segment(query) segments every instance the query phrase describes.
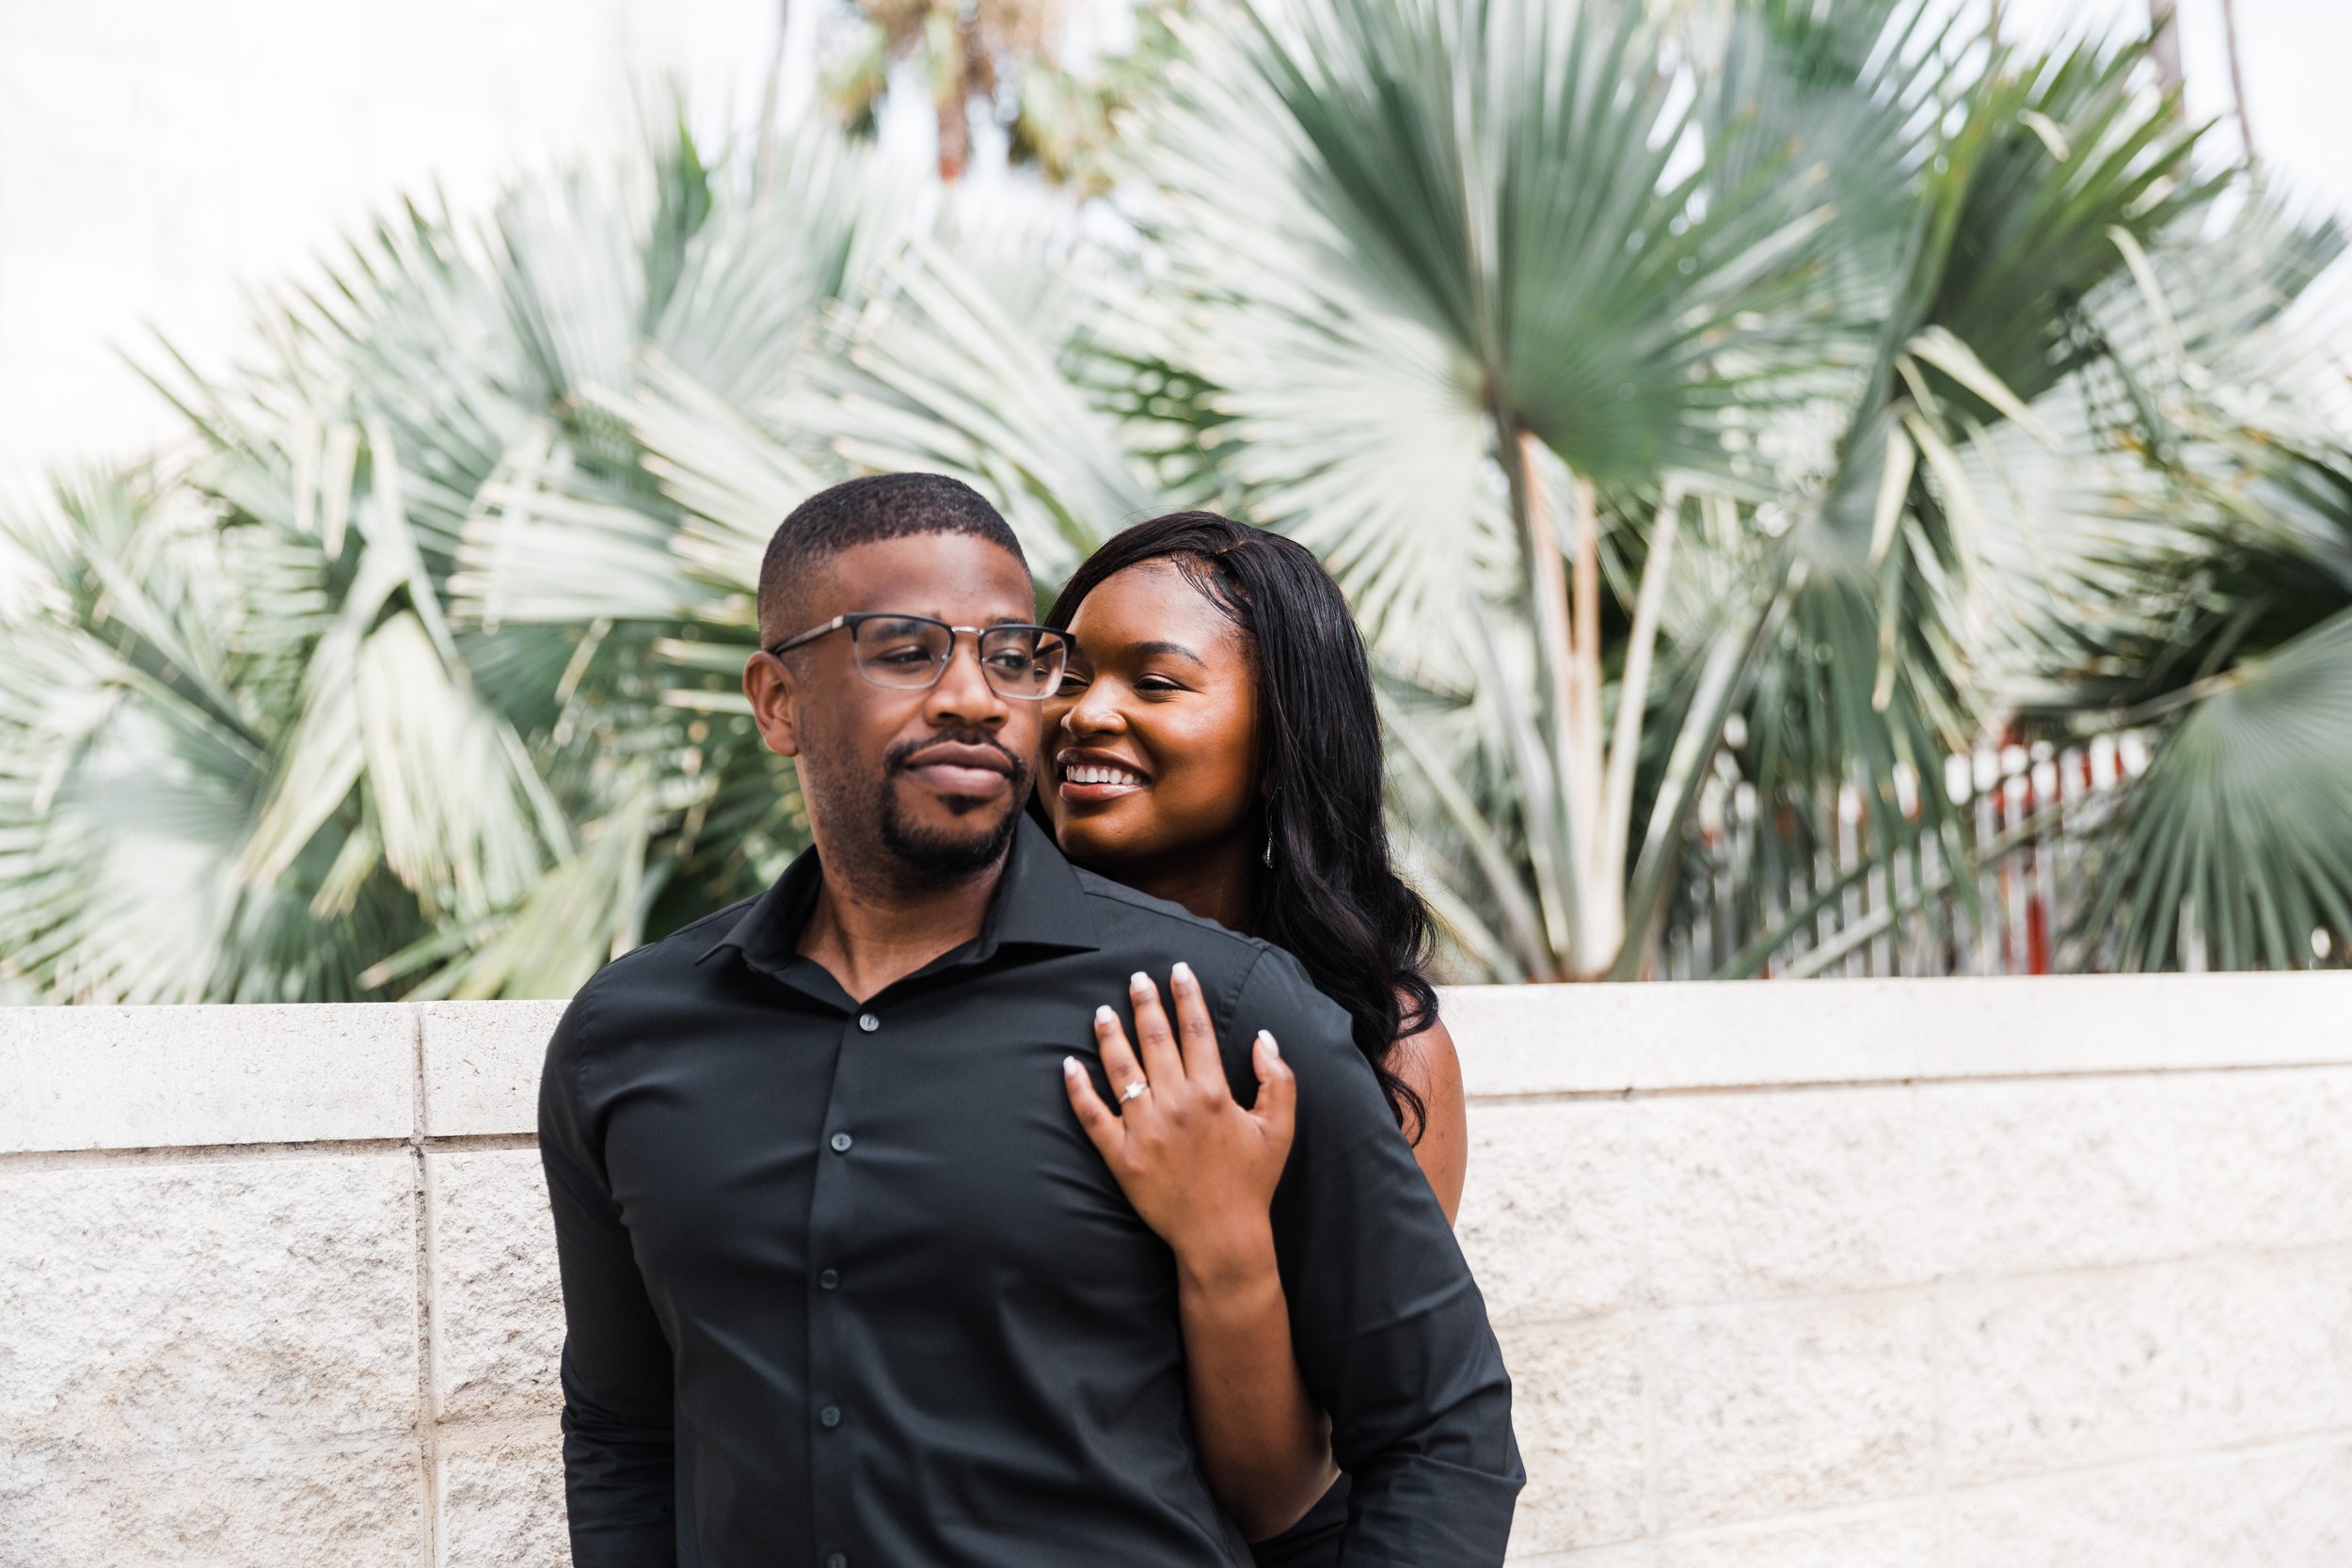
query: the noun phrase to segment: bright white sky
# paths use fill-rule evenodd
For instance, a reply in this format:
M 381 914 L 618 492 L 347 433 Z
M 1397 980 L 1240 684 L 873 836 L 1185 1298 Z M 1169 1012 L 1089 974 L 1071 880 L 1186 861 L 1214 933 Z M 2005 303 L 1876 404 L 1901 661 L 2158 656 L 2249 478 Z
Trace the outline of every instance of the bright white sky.
M 2352 57 L 2352 0 L 2235 0 L 2249 118 L 2256 153 L 2291 194 L 2328 206 L 2352 221 L 2352 94 L 2344 75 Z M 2229 120 L 2233 108 L 2221 0 L 2176 0 L 2189 106 L 2193 116 Z M 2020 30 L 2117 27 L 2137 31 L 2147 26 L 2148 0 L 2006 0 L 2005 13 Z M 2234 149 L 2236 126 L 2225 122 L 2214 135 Z
M 2352 56 L 2352 0 L 2237 0 L 2242 61 L 2256 150 L 2291 193 L 2352 219 L 2352 93 L 2344 77 Z M 749 118 L 764 73 L 777 0 L 690 0 L 687 71 L 700 112 L 728 123 Z M 2214 132 L 2216 148 L 2233 152 L 2237 145 L 2220 0 L 2176 0 L 2191 113 L 2225 121 Z M 2137 32 L 2148 25 L 2148 0 L 2001 0 L 2006 24 L 2020 39 L 2109 29 Z M 1132 28 L 1126 0 L 1062 0 L 1073 44 L 1082 54 L 1117 46 Z M 815 33 L 833 5 L 807 0 L 790 7 L 792 28 L 785 96 L 788 105 L 806 97 L 814 79 Z M 886 118 L 885 136 L 914 160 L 929 156 L 930 116 L 918 82 L 909 79 Z M 1975 7 L 1984 0 L 1955 0 Z

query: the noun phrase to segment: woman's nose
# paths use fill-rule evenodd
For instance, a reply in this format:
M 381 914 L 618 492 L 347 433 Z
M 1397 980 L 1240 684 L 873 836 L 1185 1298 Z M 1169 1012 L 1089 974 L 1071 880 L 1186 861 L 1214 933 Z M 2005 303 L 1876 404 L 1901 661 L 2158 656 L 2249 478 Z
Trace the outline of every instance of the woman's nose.
M 1097 681 L 1089 685 L 1062 716 L 1062 728 L 1073 736 L 1116 731 L 1124 727 L 1123 714 L 1113 691 L 1108 689 L 1108 683 Z

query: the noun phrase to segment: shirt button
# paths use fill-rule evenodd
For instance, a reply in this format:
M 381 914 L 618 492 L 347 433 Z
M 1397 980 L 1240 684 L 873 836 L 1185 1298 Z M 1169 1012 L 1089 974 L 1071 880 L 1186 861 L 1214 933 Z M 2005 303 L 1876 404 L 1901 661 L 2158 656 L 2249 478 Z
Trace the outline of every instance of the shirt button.
M 850 1134 L 846 1132 L 836 1132 L 829 1141 L 831 1148 L 837 1153 L 846 1152 L 851 1148 L 853 1140 Z
M 831 1291 L 836 1288 L 839 1282 L 839 1275 L 836 1270 L 827 1267 L 818 1275 L 818 1281 L 821 1289 Z
M 870 1011 L 860 1015 L 857 1021 L 858 1026 L 863 1032 L 871 1033 L 878 1031 L 881 1026 L 880 1019 Z
M 818 1416 L 820 1425 L 829 1429 L 837 1427 L 842 1421 L 842 1412 L 835 1406 L 828 1405 L 821 1409 Z

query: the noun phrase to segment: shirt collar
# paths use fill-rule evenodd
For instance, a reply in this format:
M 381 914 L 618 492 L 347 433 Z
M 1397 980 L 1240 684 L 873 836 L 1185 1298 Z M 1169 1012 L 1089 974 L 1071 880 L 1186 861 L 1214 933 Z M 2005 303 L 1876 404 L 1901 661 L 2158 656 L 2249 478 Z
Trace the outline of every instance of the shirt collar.
M 1025 811 L 1020 816 L 1003 873 L 977 938 L 959 956 L 958 963 L 982 963 L 1003 951 L 1079 952 L 1099 949 L 1089 917 L 1086 895 L 1076 874 L 1042 828 Z M 698 964 L 732 945 L 753 968 L 774 975 L 796 960 L 798 938 L 816 899 L 822 875 L 818 852 L 812 845 L 695 960 Z

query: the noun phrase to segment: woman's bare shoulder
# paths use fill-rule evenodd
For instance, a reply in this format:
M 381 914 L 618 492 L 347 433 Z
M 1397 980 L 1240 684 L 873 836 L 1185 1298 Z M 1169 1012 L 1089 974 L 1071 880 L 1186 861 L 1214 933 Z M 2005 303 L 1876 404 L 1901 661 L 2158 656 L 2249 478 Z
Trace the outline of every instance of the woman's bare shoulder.
M 1398 1038 L 1390 1057 L 1390 1068 L 1421 1100 L 1423 1115 L 1413 1152 L 1450 1222 L 1455 1217 L 1466 1176 L 1468 1150 L 1467 1116 L 1459 1061 L 1454 1043 L 1443 1021 L 1434 1011 L 1421 1028 Z
M 1397 1037 L 1390 1069 L 1424 1097 L 1433 1094 L 1449 1094 L 1458 1101 L 1462 1093 L 1460 1066 L 1455 1042 L 1441 1017 L 1433 1009 L 1420 1029 Z

